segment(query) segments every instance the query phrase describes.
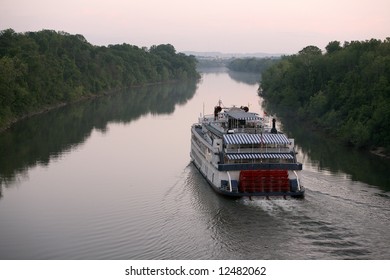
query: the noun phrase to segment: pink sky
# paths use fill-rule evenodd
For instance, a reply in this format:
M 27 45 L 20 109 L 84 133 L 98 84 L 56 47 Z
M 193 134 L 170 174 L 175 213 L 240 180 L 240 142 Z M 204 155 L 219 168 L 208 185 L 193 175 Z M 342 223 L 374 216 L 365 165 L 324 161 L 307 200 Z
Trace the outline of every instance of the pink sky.
M 390 0 L 357 0 L 353 1 L 333 0 L 320 1 L 314 0 L 104 0 L 1 0 L 0 13 L 0 30 L 11 28 L 18 32 L 48 29 L 84 35 L 89 42 L 96 45 L 103 45 L 123 43 L 149 47 L 155 44 L 170 43 L 179 51 L 215 51 L 239 53 L 264 52 L 271 53 L 295 53 L 309 45 L 314 45 L 322 49 L 331 41 L 337 40 L 341 42 L 356 40 L 367 40 L 373 38 L 383 40 L 390 36 Z

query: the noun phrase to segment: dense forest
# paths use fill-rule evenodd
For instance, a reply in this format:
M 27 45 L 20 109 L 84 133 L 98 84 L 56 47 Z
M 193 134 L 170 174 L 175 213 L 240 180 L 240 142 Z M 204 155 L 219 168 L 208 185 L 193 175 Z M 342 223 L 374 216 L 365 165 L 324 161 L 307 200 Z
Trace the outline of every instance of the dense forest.
M 36 32 L 17 33 L 11 29 L 0 31 L 0 128 L 5 127 L 18 118 L 56 106 L 88 97 L 104 94 L 119 89 L 133 86 L 187 79 L 196 79 L 200 77 L 196 70 L 196 61 L 195 57 L 176 52 L 175 48 L 169 44 L 141 48 L 127 44 L 103 46 L 95 46 L 91 44 L 81 35 L 73 35 L 63 32 L 44 30 Z
M 242 72 L 248 72 L 261 73 L 280 60 L 280 58 L 269 57 L 265 58 L 257 58 L 254 57 L 250 58 L 239 58 L 231 60 L 227 65 L 227 66 L 230 70 Z
M 330 42 L 326 47 L 326 52 L 322 53 L 318 47 L 309 46 L 301 50 L 298 54 L 283 57 L 281 61 L 271 67 L 262 74 L 261 93 L 270 105 L 276 106 L 278 111 L 283 111 L 291 116 L 295 116 L 327 131 L 333 136 L 337 137 L 348 144 L 360 148 L 382 147 L 390 152 L 390 37 L 383 41 L 374 39 L 363 41 L 346 42 L 342 45 L 337 41 Z

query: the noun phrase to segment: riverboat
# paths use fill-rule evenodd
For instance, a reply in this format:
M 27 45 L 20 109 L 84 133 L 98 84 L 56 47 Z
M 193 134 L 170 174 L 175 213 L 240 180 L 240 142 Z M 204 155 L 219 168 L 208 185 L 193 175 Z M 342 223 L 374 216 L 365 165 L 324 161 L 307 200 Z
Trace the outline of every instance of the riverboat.
M 198 122 L 191 126 L 191 147 L 190 156 L 193 163 L 216 192 L 231 197 L 252 197 L 257 196 L 269 198 L 274 197 L 285 197 L 303 198 L 305 190 L 300 181 L 299 173 L 302 169 L 302 164 L 297 161 L 294 145 L 294 139 L 290 139 L 283 133 L 276 130 L 276 120 L 266 115 L 262 116 L 253 112 L 249 112 L 249 108 L 245 106 L 237 107 L 225 107 L 220 100 L 214 108 L 214 114 L 200 116 Z

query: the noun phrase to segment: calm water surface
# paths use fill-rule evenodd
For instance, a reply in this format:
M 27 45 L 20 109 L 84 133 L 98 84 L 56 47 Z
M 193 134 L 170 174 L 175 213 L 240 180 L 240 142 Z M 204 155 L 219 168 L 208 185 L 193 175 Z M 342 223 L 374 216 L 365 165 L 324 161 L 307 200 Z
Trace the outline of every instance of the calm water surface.
M 298 124 L 283 122 L 283 128 L 291 137 L 295 137 L 300 159 L 304 164 L 303 179 L 307 191 L 305 200 L 279 199 L 266 200 L 228 199 L 214 193 L 190 162 L 190 126 L 204 110 L 210 113 L 220 98 L 225 105 L 250 105 L 251 109 L 261 113 L 261 101 L 257 94 L 257 76 L 219 71 L 203 72 L 201 83 L 186 83 L 137 89 L 67 107 L 21 122 L 0 136 L 0 259 L 390 259 L 390 161 L 342 148 L 324 136 L 311 134 Z

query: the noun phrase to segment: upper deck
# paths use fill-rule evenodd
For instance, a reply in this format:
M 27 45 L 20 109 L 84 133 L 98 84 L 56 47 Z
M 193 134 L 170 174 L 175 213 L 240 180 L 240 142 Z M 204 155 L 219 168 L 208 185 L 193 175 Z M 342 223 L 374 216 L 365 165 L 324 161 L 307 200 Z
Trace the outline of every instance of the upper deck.
M 303 166 L 296 161 L 296 157 L 294 147 L 294 139 L 288 139 L 286 135 L 277 131 L 275 127 L 270 128 L 266 123 L 265 119 L 261 117 L 256 113 L 251 113 L 242 108 L 234 107 L 223 110 L 216 107 L 214 115 L 206 115 L 200 118 L 196 134 L 201 136 L 203 143 L 207 144 L 208 148 L 204 146 L 199 142 L 197 146 L 203 146 L 203 154 L 206 154 L 207 148 L 213 155 L 213 163 L 220 170 L 231 170 L 259 168 L 267 169 L 282 168 L 292 170 L 300 170 Z
M 257 113 L 249 112 L 247 107 L 235 107 L 222 109 L 220 106 L 215 107 L 214 115 L 206 115 L 200 118 L 199 123 L 213 136 L 222 139 L 226 149 L 230 151 L 250 150 L 262 148 L 257 152 L 286 152 L 292 150 L 294 143 L 294 139 L 288 139 L 286 135 L 277 131 L 273 122 L 272 130 L 269 126 L 266 119 L 258 115 Z
M 264 127 L 263 124 L 264 119 L 260 117 L 257 113 L 248 112 L 241 108 L 235 107 L 230 108 L 226 108 L 223 112 L 221 107 L 217 110 L 217 106 L 213 115 L 206 115 L 199 119 L 199 123 L 204 124 L 210 125 L 220 133 L 222 134 L 231 132 L 250 133 L 260 133 L 261 129 Z

